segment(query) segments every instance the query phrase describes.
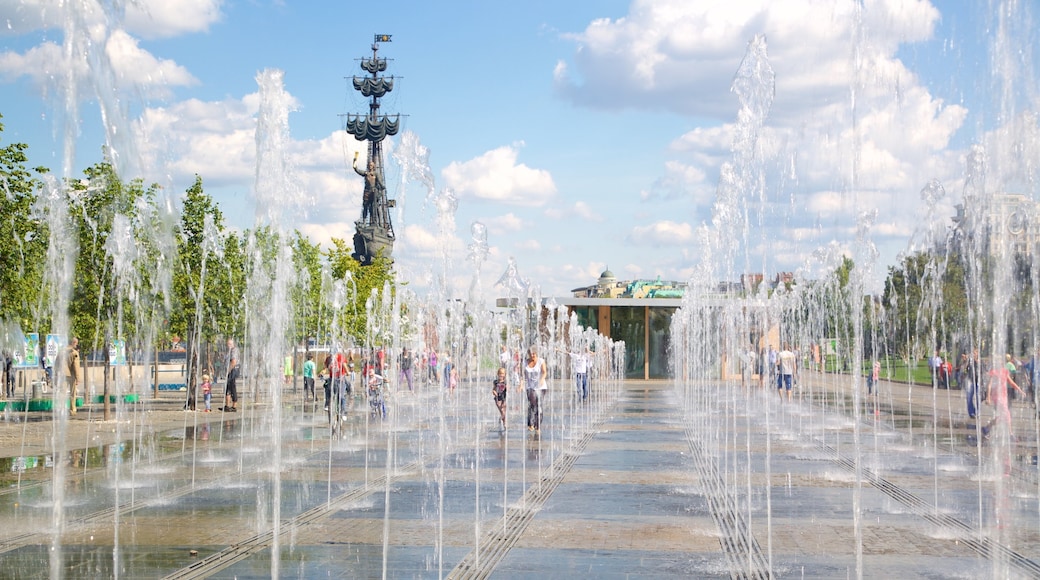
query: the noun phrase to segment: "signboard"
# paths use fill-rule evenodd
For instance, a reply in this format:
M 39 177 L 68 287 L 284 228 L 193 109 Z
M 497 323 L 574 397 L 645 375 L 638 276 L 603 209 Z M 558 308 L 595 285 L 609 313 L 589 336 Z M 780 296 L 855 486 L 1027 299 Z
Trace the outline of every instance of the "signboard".
M 119 339 L 114 339 L 110 345 L 109 358 L 109 364 L 115 366 L 124 366 L 127 364 L 126 355 L 126 347 L 125 340 Z
M 15 359 L 15 366 L 25 368 L 38 367 L 40 360 L 39 337 L 38 333 L 29 333 L 24 336 L 23 350 L 20 352 L 16 350 L 13 354 Z
M 60 351 L 64 346 L 64 342 L 59 335 L 52 334 L 48 334 L 46 338 L 45 367 L 52 368 Z

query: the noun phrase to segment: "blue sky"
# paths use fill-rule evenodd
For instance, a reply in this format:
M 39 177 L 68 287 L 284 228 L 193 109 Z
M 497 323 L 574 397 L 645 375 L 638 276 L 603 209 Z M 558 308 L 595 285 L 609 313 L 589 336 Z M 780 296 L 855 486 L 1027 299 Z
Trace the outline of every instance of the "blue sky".
M 819 276 L 843 254 L 868 263 L 874 285 L 920 234 L 922 222 L 946 224 L 961 196 L 967 149 L 1014 125 L 1018 135 L 1036 135 L 1036 117 L 996 114 L 994 94 L 990 49 L 995 10 L 988 3 L 891 0 L 823 0 L 692 2 L 688 0 L 443 2 L 388 1 L 376 3 L 199 0 L 77 1 L 61 8 L 56 0 L 0 0 L 0 90 L 5 142 L 28 142 L 32 162 L 62 172 L 64 132 L 54 82 L 68 67 L 60 53 L 67 21 L 80 22 L 96 47 L 78 80 L 82 95 L 101 91 L 101 102 L 124 112 L 111 123 L 129 172 L 162 185 L 176 199 L 199 173 L 234 227 L 255 225 L 254 177 L 258 71 L 271 68 L 284 70 L 284 89 L 293 97 L 288 158 L 305 200 L 284 213 L 312 240 L 349 239 L 360 210 L 361 181 L 348 167 L 360 143 L 344 136 L 340 114 L 367 110 L 348 85 L 376 32 L 394 35 L 379 53 L 393 60 L 389 72 L 400 77 L 383 110 L 408 114 L 402 130 L 428 150 L 434 191 L 391 170 L 389 188 L 400 201 L 395 218 L 398 272 L 420 290 L 446 269 L 451 293 L 461 295 L 468 289 L 475 267 L 465 258 L 471 222 L 487 224 L 490 252 L 481 272 L 488 289 L 514 256 L 520 274 L 552 296 L 592 283 L 606 266 L 620 278 L 733 279 L 743 272 L 795 271 L 806 277 Z M 754 36 L 763 34 L 776 88 L 766 114 L 750 123 L 753 139 L 737 139 L 739 100 L 729 88 Z M 1016 14 L 1012 40 L 1035 60 L 1012 66 L 1010 91 L 1020 107 L 1036 101 L 1036 45 L 1027 15 Z M 74 175 L 99 159 L 105 139 L 96 96 L 79 103 Z M 728 222 L 715 215 L 726 164 L 758 180 L 724 199 L 743 219 Z M 948 192 L 931 211 L 920 198 L 921 188 L 937 178 Z M 439 217 L 435 201 L 450 189 L 459 200 L 455 214 Z M 1000 177 L 989 182 L 993 188 L 1014 188 Z

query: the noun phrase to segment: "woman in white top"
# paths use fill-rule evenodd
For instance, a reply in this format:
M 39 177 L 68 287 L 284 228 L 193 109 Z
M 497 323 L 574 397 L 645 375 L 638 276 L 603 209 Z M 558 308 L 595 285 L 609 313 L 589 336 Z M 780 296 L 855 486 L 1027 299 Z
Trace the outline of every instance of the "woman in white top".
M 547 388 L 546 380 L 547 372 L 545 361 L 537 356 L 537 349 L 533 346 L 528 349 L 528 359 L 523 368 L 525 388 L 529 403 L 527 423 L 529 431 L 540 433 L 540 401 Z

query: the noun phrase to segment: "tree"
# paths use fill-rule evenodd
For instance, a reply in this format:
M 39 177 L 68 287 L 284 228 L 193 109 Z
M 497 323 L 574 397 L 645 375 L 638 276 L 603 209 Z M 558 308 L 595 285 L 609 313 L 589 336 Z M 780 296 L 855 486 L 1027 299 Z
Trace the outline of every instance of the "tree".
M 309 339 L 323 333 L 321 331 L 323 305 L 321 296 L 323 256 L 320 246 L 311 242 L 297 231 L 292 244 L 294 266 L 299 275 L 292 289 L 292 303 L 295 310 L 296 337 L 304 341 L 305 349 L 309 350 Z
M 353 246 L 342 240 L 333 238 L 333 248 L 328 251 L 329 266 L 333 280 L 342 281 L 348 284 L 347 302 L 341 308 L 339 320 L 343 332 L 360 342 L 366 336 L 367 320 L 365 305 L 373 290 L 380 293 L 388 281 L 393 290 L 394 279 L 391 260 L 381 256 L 376 257 L 370 265 L 364 266 L 351 257 Z
M 37 192 L 42 185 L 37 176 L 48 173 L 46 168 L 38 167 L 30 171 L 26 166 L 28 145 L 16 143 L 0 149 L 0 320 L 15 320 L 23 330 L 32 330 L 41 313 L 37 312 L 44 268 L 48 233 L 44 222 L 32 209 L 37 200 Z M 0 123 L 0 134 L 4 124 Z
M 72 284 L 71 300 L 69 307 L 71 333 L 80 338 L 83 344 L 97 348 L 106 337 L 106 323 L 111 322 L 118 310 L 127 316 L 121 322 L 125 331 L 132 334 L 135 327 L 132 308 L 126 307 L 130 293 L 121 290 L 118 283 L 126 278 L 116 277 L 116 256 L 122 261 L 133 261 L 134 257 L 124 255 L 138 242 L 132 233 L 139 230 L 138 202 L 154 199 L 156 185 L 146 191 L 140 179 L 125 183 L 120 180 L 111 162 L 107 159 L 84 170 L 85 180 L 72 180 L 66 188 L 66 197 L 69 208 L 69 218 L 78 241 L 78 252 Z M 117 223 L 119 228 L 118 236 L 110 239 Z
M 884 290 L 883 303 L 887 309 L 891 332 L 890 343 L 892 351 L 900 353 L 908 360 L 915 359 L 937 348 L 954 347 L 958 337 L 968 329 L 968 301 L 964 264 L 958 252 L 933 252 L 923 251 L 905 257 L 901 265 L 890 267 Z
M 187 341 L 188 358 L 191 369 L 188 374 L 192 383 L 197 377 L 199 368 L 205 367 L 209 361 L 202 358 L 202 345 L 213 342 L 221 334 L 231 336 L 241 328 L 239 315 L 243 290 L 241 269 L 227 267 L 228 258 L 232 263 L 241 264 L 240 247 L 235 238 L 226 235 L 223 215 L 215 201 L 204 192 L 202 177 L 196 175 L 194 183 L 186 190 L 176 237 L 176 261 L 173 278 L 172 307 L 168 320 L 167 332 L 185 337 Z

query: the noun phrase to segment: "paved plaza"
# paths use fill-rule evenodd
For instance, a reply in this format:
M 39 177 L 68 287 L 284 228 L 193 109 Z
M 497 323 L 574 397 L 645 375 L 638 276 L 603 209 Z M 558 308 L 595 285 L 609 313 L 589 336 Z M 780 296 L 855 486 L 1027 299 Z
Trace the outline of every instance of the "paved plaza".
M 878 398 L 852 397 L 850 377 L 804 373 L 792 402 L 780 402 L 774 391 L 746 390 L 737 383 L 692 386 L 653 380 L 598 385 L 591 403 L 575 405 L 565 380 L 552 384 L 542 430 L 537 436 L 524 427 L 524 409 L 512 392 L 508 428 L 501 433 L 487 387 L 465 384 L 451 397 L 434 387 L 391 394 L 389 418 L 372 417 L 360 398 L 344 419 L 331 422 L 322 407 L 285 391 L 279 404 L 245 401 L 239 413 L 184 412 L 180 393 L 145 394 L 139 403 L 121 405 L 113 421 L 100 421 L 99 405 L 85 408 L 67 422 L 60 457 L 55 454 L 55 427 L 50 413 L 6 413 L 0 423 L 0 548 L 3 577 L 270 578 L 401 578 L 847 578 L 983 578 L 1040 576 L 1040 530 L 1034 409 L 1022 402 L 1013 408 L 1014 436 L 1002 446 L 1000 434 L 980 438 L 979 424 L 967 417 L 961 392 L 883 383 Z M 52 482 L 56 461 L 67 461 L 60 505 L 56 511 Z

